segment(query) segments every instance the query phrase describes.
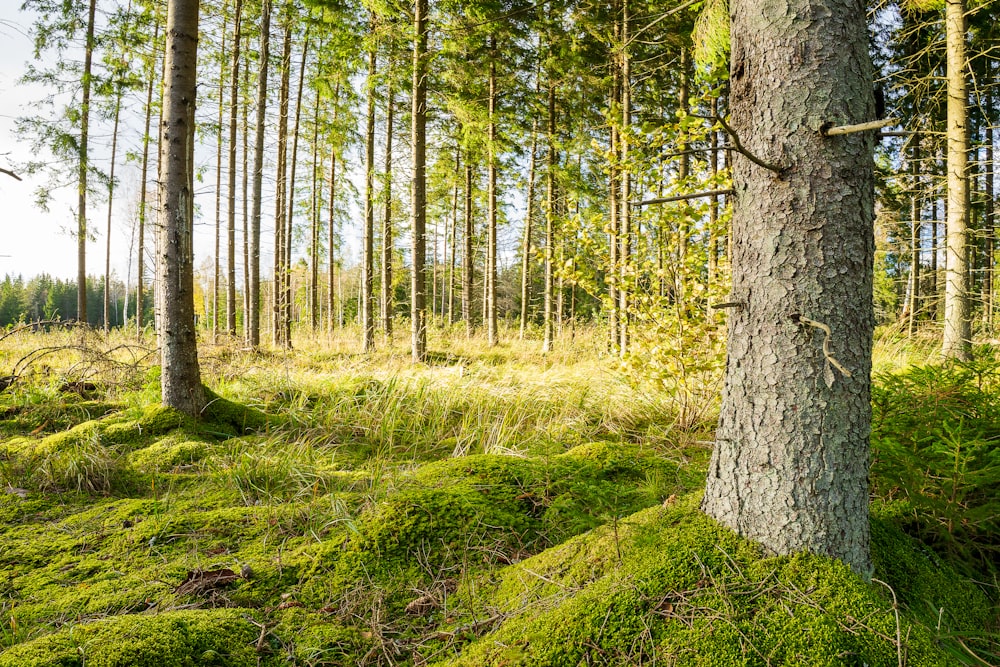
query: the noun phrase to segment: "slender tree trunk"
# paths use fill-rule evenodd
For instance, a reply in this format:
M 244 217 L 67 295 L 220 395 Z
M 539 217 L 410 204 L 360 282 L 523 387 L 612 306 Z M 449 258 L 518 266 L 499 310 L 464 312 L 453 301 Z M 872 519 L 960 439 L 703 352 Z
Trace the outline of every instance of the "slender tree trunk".
M 555 139 L 556 133 L 556 91 L 554 77 L 550 71 L 548 85 L 548 110 L 547 137 L 548 151 L 546 181 L 546 205 L 545 234 L 546 240 L 545 251 L 543 343 L 542 352 L 548 352 L 553 349 L 554 341 L 554 255 L 556 202 L 555 197 L 555 172 L 557 160 Z
M 462 296 L 463 318 L 465 320 L 467 337 L 471 338 L 474 333 L 473 293 L 474 275 L 473 237 L 474 233 L 473 212 L 473 168 L 467 156 L 465 168 L 465 192 L 463 248 L 463 286 Z
M 286 349 L 289 343 L 284 336 L 285 330 L 284 319 L 286 312 L 284 301 L 286 293 L 284 288 L 287 269 L 285 244 L 287 236 L 285 228 L 288 223 L 286 216 L 287 194 L 288 121 L 290 98 L 291 44 L 292 35 L 291 18 L 286 12 L 284 17 L 283 40 L 281 60 L 281 80 L 279 90 L 279 114 L 277 148 L 276 186 L 272 301 L 272 337 L 275 345 Z
M 994 128 L 991 120 L 985 129 L 986 144 L 983 168 L 985 173 L 984 184 L 985 193 L 984 226 L 986 237 L 986 257 L 983 292 L 984 304 L 984 320 L 992 334 L 994 323 L 994 266 L 996 243 L 994 176 Z M 987 118 L 993 118 L 995 90 L 991 88 L 987 93 Z M 988 66 L 988 71 L 992 71 L 992 66 Z
M 709 237 L 708 276 L 709 284 L 714 285 L 717 280 L 718 274 L 719 240 L 718 228 L 719 210 L 719 197 L 711 196 L 709 203 Z M 718 134 L 714 129 L 710 133 L 710 152 L 709 156 L 710 166 L 710 171 L 713 182 L 717 179 L 719 168 L 718 151 L 719 147 Z M 711 114 L 714 116 L 718 114 L 718 97 L 713 97 L 711 101 Z
M 628 51 L 628 45 L 630 38 L 629 0 L 622 0 L 622 20 L 621 35 L 622 41 L 621 66 L 621 95 L 622 127 L 619 141 L 621 153 L 621 211 L 619 225 L 621 281 L 619 288 L 620 332 L 619 353 L 623 359 L 628 354 L 630 335 L 629 327 L 630 315 L 631 267 L 631 218 L 630 214 L 631 180 L 628 163 L 629 157 L 629 134 L 631 122 L 631 63 Z
M 121 90 L 119 89 L 116 94 L 113 122 L 111 153 L 111 161 L 109 173 L 106 236 L 106 254 L 103 311 L 103 324 L 105 333 L 110 331 L 111 308 L 110 304 L 111 300 L 110 290 L 111 280 L 111 244 L 112 218 L 115 182 L 115 170 L 117 154 L 117 145 L 120 115 L 121 99 Z
M 607 272 L 607 280 L 609 307 L 609 322 L 610 350 L 617 353 L 620 340 L 619 285 L 620 264 L 619 259 L 619 167 L 618 163 L 619 149 L 619 128 L 613 120 L 609 124 L 609 152 L 611 157 L 609 161 L 609 231 L 608 235 L 609 261 Z M 612 65 L 613 73 L 609 104 L 609 108 L 613 109 L 620 99 L 620 83 L 621 69 L 615 61 Z M 614 37 L 616 41 L 620 38 L 619 27 L 615 22 Z
M 86 212 L 87 200 L 89 160 L 89 129 L 93 50 L 95 45 L 94 32 L 95 28 L 96 0 L 90 0 L 86 35 L 84 68 L 82 82 L 82 101 L 80 111 L 80 140 L 79 149 L 77 231 L 78 251 L 77 292 L 77 320 L 87 324 L 86 255 L 86 247 L 88 232 Z
M 243 318 L 242 322 L 244 343 L 249 343 L 249 314 L 251 306 L 250 302 L 249 235 L 249 220 L 250 216 L 249 197 L 249 103 L 246 97 L 249 92 L 245 92 L 242 108 L 242 225 L 243 279 Z M 244 52 L 243 83 L 244 91 L 250 90 L 250 74 L 249 59 L 245 50 Z
M 913 137 L 911 161 L 911 195 L 910 199 L 911 235 L 910 249 L 911 263 L 908 309 L 909 313 L 908 324 L 908 334 L 911 338 L 915 333 L 917 313 L 919 308 L 920 289 L 921 222 L 920 217 L 920 189 L 919 168 L 920 158 L 919 135 Z
M 172 0 L 168 5 L 164 97 L 164 113 L 160 134 L 160 160 L 161 170 L 159 189 L 161 206 L 158 216 L 157 288 L 159 299 L 159 333 L 162 365 L 161 384 L 163 404 L 193 417 L 198 416 L 206 402 L 200 378 L 194 317 L 194 290 L 192 240 L 193 197 L 191 172 L 197 72 L 198 0 Z
M 337 245 L 335 216 L 336 208 L 336 181 L 337 159 L 336 147 L 331 149 L 331 161 L 329 182 L 328 223 L 328 283 L 327 306 L 329 322 L 329 332 L 333 331 L 335 326 L 336 298 L 336 249 Z M 335 86 L 332 103 L 333 111 L 332 125 L 336 128 L 339 104 L 340 83 Z
M 226 43 L 225 38 L 228 25 L 228 14 L 223 3 L 222 8 L 223 18 L 221 55 L 219 73 L 218 98 L 216 133 L 216 168 L 214 244 L 212 292 L 212 340 L 213 344 L 217 343 L 220 321 L 221 244 L 221 224 L 223 137 L 223 123 L 225 103 L 225 78 Z
M 361 324 L 363 332 L 362 348 L 364 352 L 371 352 L 374 348 L 374 338 L 375 330 L 373 309 L 374 305 L 373 291 L 374 251 L 374 194 L 375 128 L 375 88 L 377 72 L 377 48 L 373 43 L 369 55 L 367 87 L 367 118 L 365 152 L 365 217 L 363 237 L 363 250 L 361 295 Z M 373 12 L 370 19 L 374 33 L 375 16 Z
M 236 336 L 236 235 L 236 192 L 238 105 L 241 47 L 241 28 L 243 0 L 235 0 L 233 38 L 233 47 L 231 59 L 229 121 L 229 131 L 227 231 L 227 306 L 226 317 L 227 331 L 230 336 Z
M 300 135 L 302 104 L 307 58 L 310 45 L 310 36 L 307 28 L 300 60 L 299 79 L 297 85 L 295 115 L 292 136 L 292 147 L 290 155 L 290 170 L 287 192 L 287 212 L 284 243 L 285 261 L 284 282 L 283 287 L 284 295 L 282 300 L 284 308 L 282 322 L 284 329 L 282 336 L 286 347 L 291 347 L 291 329 L 293 314 L 292 258 L 293 237 L 298 149 Z
M 686 295 L 687 291 L 687 271 L 688 239 L 690 232 L 690 222 L 688 214 L 685 210 L 678 218 L 677 258 L 675 276 L 675 297 L 679 307 L 679 312 L 683 314 L 687 313 Z M 689 113 L 689 94 L 690 80 L 689 73 L 688 52 L 686 48 L 682 48 L 680 53 L 681 81 L 678 103 L 683 113 Z M 686 152 L 688 148 L 687 142 L 683 142 L 678 145 L 681 153 L 678 169 L 678 181 L 685 185 L 690 173 L 690 157 Z
M 384 172 L 384 194 L 385 204 L 382 231 L 382 256 L 381 285 L 382 297 L 381 310 L 383 329 L 387 345 L 392 345 L 394 304 L 392 283 L 393 279 L 393 253 L 394 237 L 392 225 L 392 143 L 394 111 L 392 68 L 390 64 L 387 86 L 386 134 Z
M 255 129 L 252 206 L 250 221 L 249 258 L 250 268 L 248 327 L 248 343 L 253 350 L 260 348 L 260 323 L 261 295 L 260 268 L 262 193 L 265 128 L 267 100 L 271 4 L 270 0 L 262 0 L 260 38 L 260 60 L 257 84 L 257 104 Z
M 318 330 L 320 316 L 319 281 L 320 210 L 321 204 L 321 196 L 319 178 L 322 168 L 319 155 L 320 96 L 317 91 L 314 97 L 313 120 L 312 151 L 311 203 L 310 260 L 309 302 L 310 314 L 310 327 L 313 334 Z M 319 50 L 322 51 L 322 44 Z
M 763 6 L 755 0 L 732 0 L 731 125 L 749 153 L 784 167 L 781 177 L 737 154 L 734 166 L 733 277 L 729 323 L 727 370 L 714 449 L 702 508 L 717 520 L 779 555 L 805 550 L 841 559 L 863 576 L 870 576 L 868 497 L 871 350 L 873 326 L 872 295 L 874 179 L 872 162 L 874 131 L 826 138 L 814 129 L 831 120 L 853 123 L 868 121 L 875 115 L 864 3 L 835 0 L 795 0 Z
M 534 118 L 532 125 L 527 191 L 527 199 L 523 233 L 522 250 L 521 285 L 520 339 L 524 339 L 528 321 L 528 314 L 530 302 L 531 260 L 532 246 L 531 242 L 532 232 L 532 221 L 534 210 L 537 141 L 538 119 Z
M 456 321 L 455 300 L 455 282 L 458 222 L 458 204 L 459 182 L 461 167 L 461 157 L 460 146 L 456 143 L 454 182 L 452 204 L 452 223 L 448 296 L 448 305 L 449 323 L 453 325 Z
M 427 45 L 427 28 L 428 0 L 414 0 L 414 24 L 412 126 L 413 176 L 412 194 L 413 238 L 412 259 L 413 263 L 411 312 L 412 342 L 412 359 L 414 363 L 424 362 L 426 354 L 426 237 L 426 143 Z
M 496 66 L 497 49 L 495 35 L 490 35 L 488 44 L 490 61 L 489 66 L 488 97 L 488 135 L 487 139 L 488 155 L 488 218 L 487 263 L 486 279 L 487 285 L 487 338 L 490 348 L 498 343 L 497 320 L 497 201 L 496 111 L 497 91 Z
M 947 65 L 948 99 L 947 104 L 948 190 L 945 309 L 943 352 L 946 359 L 971 360 L 971 322 L 969 292 L 968 251 L 969 201 L 968 166 L 967 89 L 964 70 L 966 66 L 964 0 L 946 0 Z
M 152 113 L 152 99 L 156 67 L 160 24 L 157 19 L 154 29 L 150 65 L 146 73 L 148 79 L 145 109 L 145 121 L 142 142 L 143 150 L 140 183 L 138 239 L 137 256 L 136 331 L 138 337 L 142 337 L 144 314 L 145 242 L 145 230 L 148 207 L 146 202 L 147 194 L 150 135 L 150 129 Z

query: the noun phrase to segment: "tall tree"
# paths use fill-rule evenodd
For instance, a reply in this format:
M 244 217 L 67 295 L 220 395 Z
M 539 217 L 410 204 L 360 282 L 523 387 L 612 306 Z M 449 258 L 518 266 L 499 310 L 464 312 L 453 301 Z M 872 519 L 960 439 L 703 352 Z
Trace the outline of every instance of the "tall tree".
M 251 348 L 256 349 L 260 347 L 260 305 L 261 301 L 260 268 L 262 197 L 265 127 L 267 100 L 271 5 L 270 0 L 261 0 L 260 57 L 257 84 L 256 117 L 254 151 L 253 186 L 250 223 L 249 258 L 250 285 L 248 285 L 250 310 L 247 314 L 248 322 L 248 342 Z
M 237 131 L 241 48 L 241 33 L 243 0 L 235 0 L 233 35 L 233 44 L 230 67 L 230 80 L 228 156 L 227 229 L 227 295 L 226 328 L 229 336 L 236 336 L 236 240 L 235 236 L 236 224 Z
M 969 293 L 968 236 L 969 222 L 968 129 L 966 69 L 966 29 L 964 0 L 947 0 L 945 18 L 947 46 L 947 180 L 948 190 L 945 297 L 945 311 L 943 353 L 947 359 L 971 360 L 971 322 Z
M 389 64 L 387 68 L 386 111 L 386 128 L 383 189 L 384 211 L 382 229 L 381 294 L 381 316 L 383 329 L 387 344 L 392 345 L 394 303 L 392 282 L 393 278 L 393 249 L 394 239 L 392 219 L 392 159 L 394 108 L 394 86 L 392 60 L 393 56 L 391 40 L 387 50 Z
M 192 168 L 193 163 L 199 0 L 168 0 L 166 35 L 167 35 L 163 111 L 159 142 L 160 176 L 159 182 L 160 208 L 158 216 L 157 289 L 159 305 L 159 335 L 162 367 L 161 386 L 163 404 L 193 417 L 198 416 L 205 405 L 205 397 L 200 378 L 194 315 L 193 238 L 193 213 Z
M 870 573 L 867 473 L 871 411 L 870 386 L 872 332 L 873 194 L 873 131 L 825 137 L 820 128 L 870 121 L 875 115 L 864 3 L 860 0 L 796 0 L 762 5 L 754 0 L 731 0 L 731 126 L 746 152 L 735 156 L 734 171 L 733 278 L 725 388 L 703 505 L 709 515 L 778 554 L 806 550 L 839 558 L 863 575 Z
M 414 24 L 411 132 L 412 160 L 412 260 L 413 264 L 411 284 L 411 351 L 413 362 L 418 363 L 425 360 L 427 342 L 426 317 L 426 174 L 427 58 L 428 33 L 427 28 L 428 0 L 414 0 Z
M 370 38 L 367 86 L 367 108 L 365 138 L 365 214 L 363 234 L 362 263 L 361 308 L 362 344 L 363 351 L 369 352 L 374 349 L 375 338 L 373 278 L 374 266 L 374 180 L 375 158 L 375 105 L 377 65 L 377 44 L 375 40 L 376 15 L 371 11 L 369 37 Z

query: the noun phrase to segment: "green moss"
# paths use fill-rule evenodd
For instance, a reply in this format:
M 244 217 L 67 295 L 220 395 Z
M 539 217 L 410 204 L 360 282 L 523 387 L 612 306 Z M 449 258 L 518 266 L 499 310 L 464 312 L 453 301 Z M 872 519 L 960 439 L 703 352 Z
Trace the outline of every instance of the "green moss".
M 207 422 L 232 427 L 237 434 L 259 431 L 265 429 L 269 423 L 279 421 L 254 408 L 225 399 L 206 387 L 205 391 L 207 403 L 202 412 L 202 419 Z
M 135 451 L 128 455 L 129 464 L 138 470 L 145 472 L 158 472 L 171 470 L 181 466 L 191 465 L 202 461 L 209 455 L 210 445 L 204 441 L 188 439 L 189 435 L 184 432 L 161 439 L 146 447 Z
M 129 615 L 91 623 L 67 626 L 56 632 L 13 647 L 0 655 L 0 667 L 178 667 L 198 665 L 256 666 L 259 660 L 253 646 L 259 632 L 239 610 L 185 610 L 152 615 Z
M 669 509 L 655 507 L 573 539 L 504 571 L 492 584 L 472 583 L 459 590 L 459 607 L 503 620 L 495 630 L 462 648 L 460 653 L 440 665 L 570 665 L 598 661 L 602 664 L 628 665 L 656 661 L 680 665 L 754 665 L 775 664 L 842 665 L 897 665 L 896 622 L 891 599 L 880 586 L 863 582 L 840 562 L 806 554 L 777 558 L 762 558 L 757 548 L 697 511 L 697 497 L 691 495 Z M 892 579 L 892 559 L 898 556 L 916 568 L 908 575 L 918 581 L 943 576 L 952 590 L 938 596 L 962 596 L 973 601 L 957 612 L 965 629 L 982 628 L 990 616 L 983 596 L 971 583 L 929 561 L 920 563 L 919 547 L 897 533 L 892 541 L 883 542 L 884 531 L 874 531 L 874 549 L 889 571 L 876 574 Z M 904 606 L 900 629 L 909 665 L 953 665 L 953 656 L 939 646 L 935 632 L 910 611 L 916 601 L 904 590 L 897 591 Z

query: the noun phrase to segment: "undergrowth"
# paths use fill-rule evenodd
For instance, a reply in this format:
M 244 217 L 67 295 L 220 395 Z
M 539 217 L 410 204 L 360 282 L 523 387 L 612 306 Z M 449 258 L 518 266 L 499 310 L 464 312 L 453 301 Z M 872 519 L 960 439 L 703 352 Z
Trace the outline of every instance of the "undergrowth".
M 430 363 L 414 368 L 404 351 L 389 347 L 368 358 L 353 353 L 354 340 L 315 341 L 294 352 L 249 353 L 208 346 L 202 356 L 211 399 L 202 419 L 193 421 L 158 406 L 158 369 L 123 358 L 118 340 L 60 331 L 48 338 L 19 333 L 0 344 L 0 366 L 23 371 L 0 397 L 0 665 L 325 665 L 826 664 L 947 665 L 997 662 L 995 564 L 999 364 L 983 354 L 975 365 L 919 368 L 880 376 L 875 390 L 873 555 L 877 581 L 866 584 L 836 562 L 810 556 L 771 559 L 696 511 L 712 434 L 679 426 L 670 400 L 617 376 L 582 332 L 579 347 L 543 357 L 527 345 L 509 344 L 493 350 L 463 338 L 434 337 Z

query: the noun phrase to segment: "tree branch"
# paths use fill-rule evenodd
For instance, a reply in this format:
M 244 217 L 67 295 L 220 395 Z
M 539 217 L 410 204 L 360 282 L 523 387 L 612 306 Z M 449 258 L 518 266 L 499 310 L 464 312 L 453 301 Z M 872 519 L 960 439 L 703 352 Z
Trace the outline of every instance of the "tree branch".
M 630 203 L 631 206 L 642 206 L 667 203 L 692 199 L 706 197 L 731 195 L 735 192 L 731 189 L 723 189 L 671 196 L 667 197 L 644 200 Z
M 899 120 L 892 118 L 885 119 L 858 124 L 830 127 L 826 124 L 820 127 L 820 134 L 826 137 L 835 136 L 880 129 L 892 125 L 897 124 Z
M 781 175 L 785 172 L 786 167 L 766 162 L 757 157 L 748 151 L 741 143 L 736 133 L 720 115 L 713 115 L 709 116 L 692 114 L 690 115 L 719 123 L 722 128 L 731 138 L 733 143 L 731 148 L 750 160 L 752 163 Z
M 18 181 L 22 181 L 21 177 L 20 177 L 14 172 L 10 170 L 4 168 L 0 168 L 0 173 L 5 174 L 13 178 Z

